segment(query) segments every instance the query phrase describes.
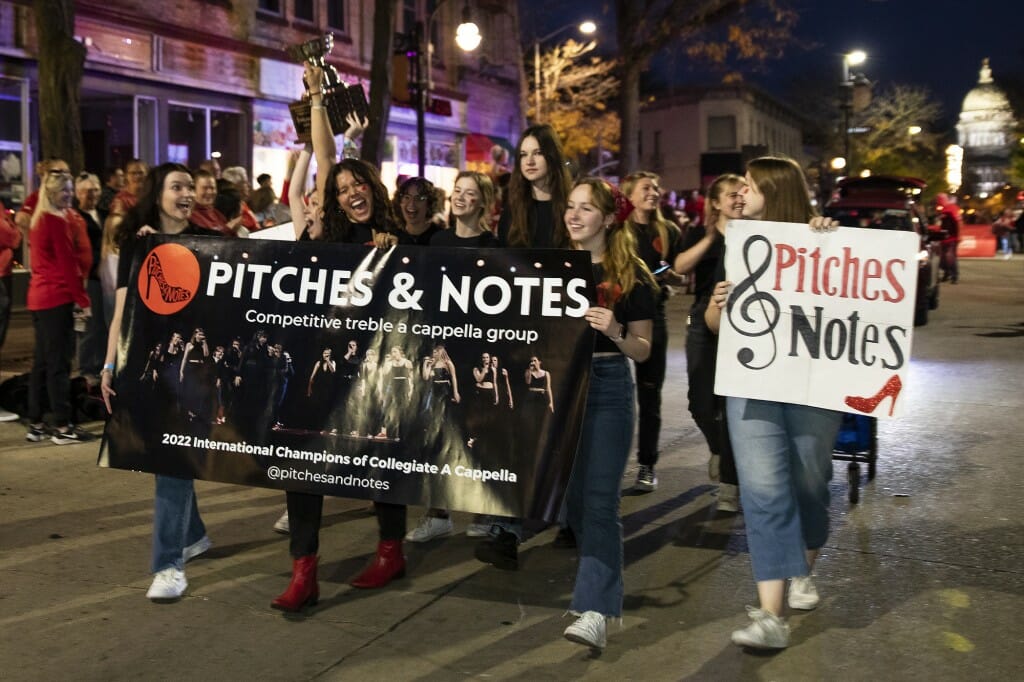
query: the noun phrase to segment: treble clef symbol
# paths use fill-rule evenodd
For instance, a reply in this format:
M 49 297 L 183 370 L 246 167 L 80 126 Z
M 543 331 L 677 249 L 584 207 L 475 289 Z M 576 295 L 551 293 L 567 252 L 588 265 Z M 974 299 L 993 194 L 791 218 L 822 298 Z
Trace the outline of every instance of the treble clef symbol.
M 767 362 L 755 365 L 755 352 L 753 348 L 743 347 L 737 352 L 737 358 L 744 367 L 755 370 L 764 369 L 772 364 L 777 354 L 777 343 L 774 330 L 780 319 L 781 311 L 779 303 L 770 293 L 759 291 L 757 287 L 757 281 L 768 269 L 771 263 L 772 248 L 769 239 L 760 235 L 754 235 L 745 242 L 743 248 L 743 261 L 749 276 L 735 286 L 729 297 L 727 305 L 727 314 L 731 325 L 741 335 L 754 338 L 768 335 L 771 340 L 771 352 Z M 764 254 L 760 264 L 754 269 L 751 265 L 752 251 L 759 243 L 764 245 Z

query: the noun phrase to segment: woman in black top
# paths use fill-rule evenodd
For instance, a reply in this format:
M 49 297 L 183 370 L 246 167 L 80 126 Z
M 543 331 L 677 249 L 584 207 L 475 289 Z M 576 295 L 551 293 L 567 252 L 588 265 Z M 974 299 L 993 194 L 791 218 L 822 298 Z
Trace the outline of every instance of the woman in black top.
M 580 555 L 570 611 L 579 618 L 563 632 L 567 639 L 599 649 L 605 646 L 607 617 L 621 617 L 624 588 L 622 528 L 619 516 L 620 483 L 629 455 L 634 419 L 634 388 L 628 361 L 642 362 L 649 357 L 657 284 L 637 254 L 633 232 L 616 221 L 616 192 L 604 179 L 590 178 L 580 181 L 570 193 L 564 221 L 576 248 L 590 253 L 597 285 L 597 304 L 585 311 L 585 319 L 596 332 L 584 421 L 565 501 L 568 522 L 576 537 Z
M 728 513 L 738 511 L 738 479 L 729 438 L 725 414 L 725 399 L 714 394 L 715 373 L 718 336 L 710 331 L 705 321 L 705 313 L 717 279 L 716 275 L 724 255 L 724 235 L 727 222 L 741 218 L 744 205 L 742 190 L 745 184 L 742 176 L 726 174 L 717 178 L 708 189 L 703 226 L 690 231 L 684 242 L 685 249 L 703 251 L 700 257 L 691 268 L 694 285 L 695 299 L 689 313 L 686 348 L 689 411 L 707 441 L 711 454 L 709 461 L 709 478 L 719 482 L 717 509 Z
M 497 246 L 497 241 L 493 235 L 489 222 L 496 192 L 493 183 L 487 175 L 473 171 L 462 171 L 457 175 L 451 197 L 450 224 L 448 229 L 436 233 L 430 241 L 431 246 L 483 248 Z
M 336 162 L 336 144 L 322 99 L 323 70 L 306 63 L 305 79 L 310 86 L 312 148 L 319 168 L 328 170 L 317 175 L 317 191 L 323 210 L 322 241 L 387 247 L 399 242 L 396 218 L 378 170 L 370 164 L 355 158 L 346 158 Z M 289 491 L 287 497 L 291 557 L 293 561 L 291 581 L 285 591 L 271 602 L 273 608 L 293 612 L 318 602 L 317 565 L 323 496 Z M 379 587 L 404 574 L 405 562 L 402 552 L 402 539 L 405 534 L 405 506 L 375 503 L 380 529 L 380 541 L 372 563 L 349 583 L 356 587 Z
M 433 219 L 439 208 L 434 184 L 424 178 L 412 177 L 402 182 L 396 190 L 393 201 L 393 207 L 404 238 L 403 242 L 412 245 L 427 245 L 431 243 L 432 237 L 443 229 Z
M 638 419 L 637 456 L 639 467 L 634 489 L 650 492 L 657 488 L 655 469 L 659 454 L 658 449 L 661 426 L 661 395 L 666 373 L 668 334 L 665 312 L 669 284 L 681 282 L 681 278 L 668 268 L 681 251 L 681 232 L 674 223 L 664 218 L 660 209 L 661 191 L 657 174 L 640 171 L 628 175 L 623 183 L 622 191 L 634 208 L 625 223 L 636 239 L 638 255 L 659 282 L 659 291 L 652 335 L 650 357 L 644 362 L 636 364 Z
M 117 227 L 120 245 L 120 254 L 114 312 L 109 332 L 105 362 L 101 375 L 101 391 L 108 411 L 116 394 L 112 387 L 117 351 L 136 236 L 151 233 L 186 235 L 216 235 L 210 231 L 191 224 L 189 218 L 195 199 L 194 181 L 187 168 L 179 164 L 166 163 L 150 170 L 147 175 L 137 204 Z M 185 555 L 192 559 L 210 546 L 196 503 L 193 480 L 156 475 L 152 570 L 155 575 L 147 597 L 155 601 L 169 601 L 179 599 L 187 588 L 184 570 Z M 168 431 L 176 427 L 168 425 Z
M 559 138 L 551 126 L 543 124 L 529 127 L 523 132 L 517 147 L 517 152 L 498 227 L 498 239 L 502 246 L 525 248 L 569 248 L 569 241 L 564 222 L 566 198 L 572 182 Z
M 498 226 L 498 241 L 501 246 L 519 248 L 570 248 L 570 243 L 564 220 L 566 201 L 572 182 L 560 140 L 551 126 L 543 124 L 528 127 L 521 135 Z M 482 541 L 475 550 L 475 556 L 481 561 L 506 569 L 518 569 L 518 547 L 522 534 L 521 519 L 495 518 L 485 521 L 477 519 L 466 532 L 473 536 L 485 535 L 494 524 L 502 529 L 494 537 Z

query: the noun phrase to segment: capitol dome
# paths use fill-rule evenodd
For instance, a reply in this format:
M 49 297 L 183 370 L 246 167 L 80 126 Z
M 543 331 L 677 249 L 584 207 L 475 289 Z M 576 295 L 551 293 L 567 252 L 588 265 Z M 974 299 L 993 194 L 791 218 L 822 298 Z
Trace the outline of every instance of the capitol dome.
M 963 148 L 962 171 L 967 184 L 966 189 L 970 192 L 985 196 L 999 190 L 1008 181 L 1011 153 L 1014 137 L 1014 113 L 1004 92 L 993 83 L 989 62 L 987 58 L 982 63 L 978 84 L 965 96 L 957 127 L 958 144 Z
M 987 57 L 983 62 L 979 77 L 978 85 L 969 92 L 964 99 L 961 113 L 976 112 L 992 113 L 998 111 L 1011 111 L 1009 100 L 1001 89 L 993 83 L 991 69 Z

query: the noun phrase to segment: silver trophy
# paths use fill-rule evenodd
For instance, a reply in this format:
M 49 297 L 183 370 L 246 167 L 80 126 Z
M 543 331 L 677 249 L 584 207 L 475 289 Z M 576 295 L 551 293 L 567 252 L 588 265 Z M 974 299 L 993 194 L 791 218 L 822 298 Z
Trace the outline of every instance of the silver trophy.
M 361 85 L 347 85 L 341 81 L 336 69 L 325 61 L 332 49 L 334 41 L 333 34 L 328 33 L 320 37 L 286 48 L 290 57 L 299 63 L 306 62 L 320 68 L 323 74 L 323 83 L 305 83 L 307 94 L 300 100 L 289 105 L 299 142 L 311 142 L 309 91 L 319 89 L 322 94 L 322 101 L 326 109 L 333 134 L 339 134 L 345 131 L 347 127 L 346 117 L 353 111 L 362 119 L 366 117 L 366 99 Z

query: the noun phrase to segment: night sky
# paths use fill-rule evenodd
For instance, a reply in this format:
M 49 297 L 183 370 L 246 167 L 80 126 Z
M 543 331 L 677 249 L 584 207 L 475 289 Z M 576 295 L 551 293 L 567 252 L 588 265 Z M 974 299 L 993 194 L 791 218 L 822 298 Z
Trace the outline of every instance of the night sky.
M 979 1 L 947 0 L 791 0 L 801 16 L 794 33 L 799 45 L 788 48 L 780 60 L 769 62 L 757 71 L 740 66 L 745 78 L 784 98 L 794 81 L 823 84 L 840 79 L 842 54 L 857 48 L 867 51 L 869 60 L 859 69 L 881 89 L 896 84 L 926 86 L 943 105 L 943 125 L 954 125 L 964 97 L 977 82 L 982 59 L 989 56 L 995 80 L 1024 101 L 1024 0 Z M 525 45 L 533 35 L 542 36 L 568 23 L 591 18 L 599 23 L 598 41 L 614 50 L 613 8 L 610 2 L 552 3 L 548 0 L 519 0 Z M 702 64 L 694 64 L 682 56 L 662 55 L 653 66 L 650 84 L 658 88 L 674 84 L 710 84 L 720 81 L 722 73 Z M 565 40 L 574 34 L 568 30 L 552 40 Z

